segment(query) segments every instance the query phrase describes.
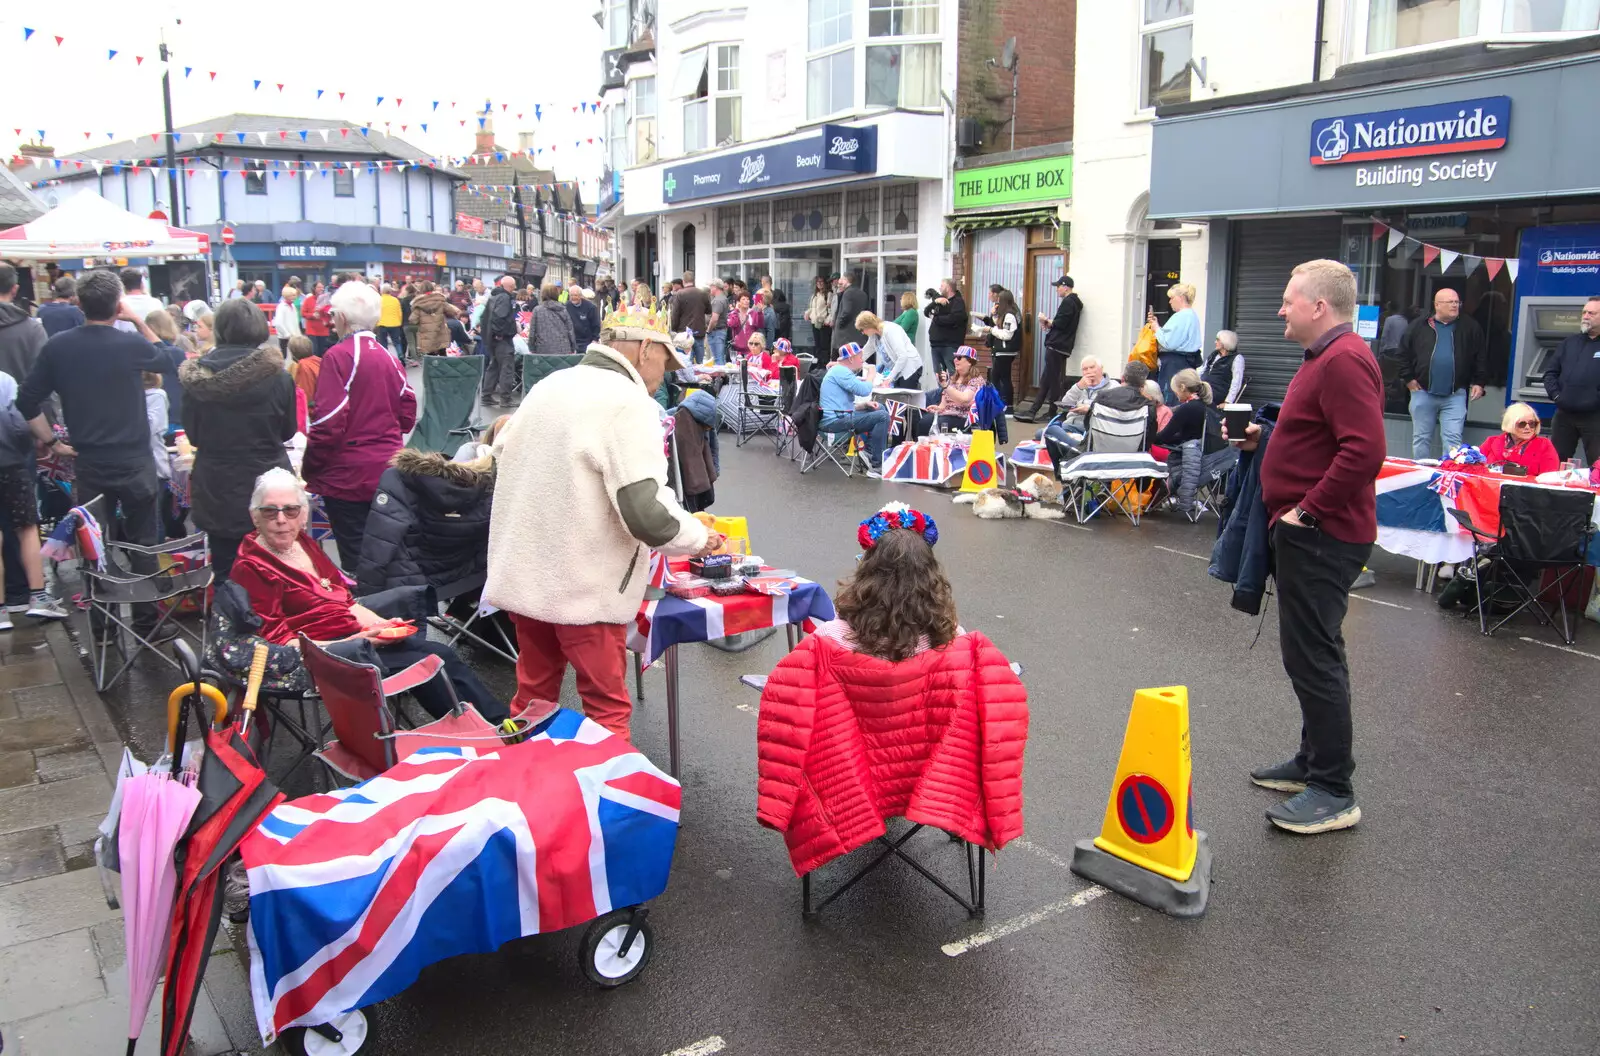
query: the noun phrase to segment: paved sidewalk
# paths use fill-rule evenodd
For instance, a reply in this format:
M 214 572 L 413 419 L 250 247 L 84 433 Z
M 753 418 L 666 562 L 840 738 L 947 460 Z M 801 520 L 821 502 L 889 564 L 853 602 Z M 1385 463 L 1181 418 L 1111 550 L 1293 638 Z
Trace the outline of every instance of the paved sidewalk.
M 123 738 L 94 688 L 64 626 L 40 626 L 18 615 L 16 630 L 0 633 L 0 1022 L 7 1054 L 122 1053 L 127 1038 L 127 986 L 121 913 L 107 906 L 92 849 L 98 824 L 106 814 Z M 227 928 L 222 928 L 191 1030 L 191 1056 L 236 1052 L 235 1043 L 260 1048 L 248 1018 L 248 997 L 240 964 Z M 159 1045 L 159 989 L 141 1034 L 140 1052 L 155 1052 Z M 229 1016 L 225 1027 L 219 1003 Z

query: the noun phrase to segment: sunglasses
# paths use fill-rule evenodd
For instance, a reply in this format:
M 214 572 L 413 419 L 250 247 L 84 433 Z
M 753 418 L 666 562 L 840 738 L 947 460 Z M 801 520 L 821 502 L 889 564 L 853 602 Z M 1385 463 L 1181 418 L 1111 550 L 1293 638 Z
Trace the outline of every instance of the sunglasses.
M 269 520 L 276 519 L 281 516 L 291 520 L 299 517 L 305 507 L 299 505 L 276 506 L 256 506 L 256 511 L 266 516 Z
M 1515 427 L 1523 429 L 1530 428 L 1537 428 L 1540 424 L 1539 420 L 1535 419 L 1531 420 L 1525 420 L 1514 422 Z

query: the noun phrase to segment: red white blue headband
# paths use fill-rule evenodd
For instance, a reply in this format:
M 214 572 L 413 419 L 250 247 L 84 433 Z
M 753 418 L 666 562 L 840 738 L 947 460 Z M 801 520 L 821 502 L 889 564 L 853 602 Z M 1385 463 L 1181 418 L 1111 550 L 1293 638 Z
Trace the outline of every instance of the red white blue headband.
M 936 524 L 933 519 L 903 503 L 895 502 L 886 505 L 871 517 L 861 522 L 858 528 L 858 544 L 865 550 L 872 549 L 886 532 L 894 530 L 907 530 L 917 532 L 930 547 L 937 542 L 939 535 Z

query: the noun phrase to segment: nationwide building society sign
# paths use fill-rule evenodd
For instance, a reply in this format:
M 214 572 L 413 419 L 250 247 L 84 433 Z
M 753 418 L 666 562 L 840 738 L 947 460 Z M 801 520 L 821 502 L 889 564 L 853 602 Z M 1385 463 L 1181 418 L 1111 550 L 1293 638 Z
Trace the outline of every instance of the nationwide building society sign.
M 1507 95 L 1391 110 L 1335 116 L 1313 121 L 1310 131 L 1310 163 L 1314 166 L 1355 165 L 1355 187 L 1405 185 L 1418 188 L 1427 183 L 1468 180 L 1487 183 L 1493 179 L 1499 161 L 1484 157 L 1419 160 L 1442 156 L 1497 151 L 1508 145 L 1512 101 Z

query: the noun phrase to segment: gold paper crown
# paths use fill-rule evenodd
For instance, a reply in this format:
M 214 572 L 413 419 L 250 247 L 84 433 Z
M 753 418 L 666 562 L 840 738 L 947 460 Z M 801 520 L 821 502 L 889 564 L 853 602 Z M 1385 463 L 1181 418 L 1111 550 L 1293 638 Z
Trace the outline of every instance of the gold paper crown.
M 691 334 L 678 335 L 671 332 L 666 311 L 635 306 L 628 308 L 618 308 L 603 319 L 602 330 L 613 330 L 619 338 L 626 340 L 654 340 L 680 349 L 693 348 L 693 338 Z

